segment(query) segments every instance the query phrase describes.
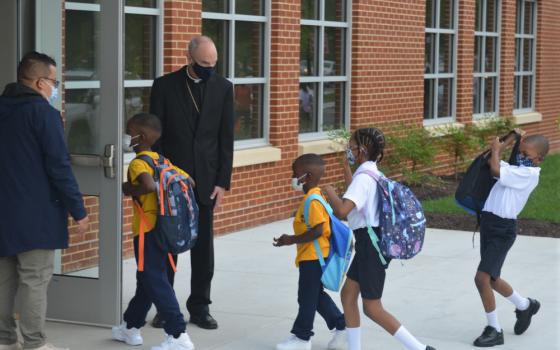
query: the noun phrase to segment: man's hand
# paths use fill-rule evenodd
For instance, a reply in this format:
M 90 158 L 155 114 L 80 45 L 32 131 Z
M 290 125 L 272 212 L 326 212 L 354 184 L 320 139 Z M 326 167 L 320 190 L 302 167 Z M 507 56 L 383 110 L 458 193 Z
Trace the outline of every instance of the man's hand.
M 210 197 L 211 200 L 215 200 L 214 210 L 217 210 L 221 204 L 225 195 L 225 189 L 221 187 L 215 185 L 214 190 Z
M 84 234 L 88 231 L 89 225 L 89 218 L 87 215 L 86 217 L 80 220 L 76 221 L 77 226 L 78 224 L 77 233 L 80 234 Z
M 280 238 L 273 238 L 273 246 L 279 247 L 293 244 L 292 240 L 292 236 L 286 234 L 284 234 L 279 237 Z

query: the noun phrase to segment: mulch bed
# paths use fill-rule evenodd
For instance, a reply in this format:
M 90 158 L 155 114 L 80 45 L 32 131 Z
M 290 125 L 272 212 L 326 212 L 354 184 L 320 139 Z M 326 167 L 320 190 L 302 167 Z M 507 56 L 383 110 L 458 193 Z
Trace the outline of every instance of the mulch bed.
M 466 213 L 463 215 L 457 214 L 433 213 L 425 212 L 429 228 L 449 229 L 453 230 L 470 231 L 474 231 L 476 227 L 476 218 Z M 435 184 L 424 184 L 421 186 L 411 186 L 410 188 L 421 201 L 441 198 L 454 194 L 459 181 L 451 177 L 440 177 L 441 183 Z M 518 234 L 530 236 L 549 237 L 560 238 L 560 223 L 542 220 L 528 219 L 518 219 L 517 223 L 518 229 Z

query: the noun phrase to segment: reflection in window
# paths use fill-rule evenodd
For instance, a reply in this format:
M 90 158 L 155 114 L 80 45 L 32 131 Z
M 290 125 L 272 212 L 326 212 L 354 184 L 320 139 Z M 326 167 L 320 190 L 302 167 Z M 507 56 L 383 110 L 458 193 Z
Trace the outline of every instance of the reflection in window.
M 536 10 L 537 2 L 532 0 L 517 0 L 517 10 L 515 42 L 515 60 L 514 83 L 514 113 L 534 111 L 534 94 L 535 58 L 536 42 L 535 38 L 536 18 Z
M 67 81 L 90 81 L 99 79 L 97 68 L 98 63 L 99 27 L 99 13 L 87 11 L 73 11 L 66 11 L 66 23 L 65 44 L 65 60 L 64 79 Z
M 130 80 L 148 79 L 152 81 L 155 77 L 155 47 L 156 43 L 155 34 L 156 18 L 153 16 L 131 14 L 127 14 L 125 19 L 125 79 Z
M 100 100 L 99 89 L 72 89 L 65 92 L 65 116 L 66 120 L 65 129 L 68 146 L 70 153 L 81 154 L 96 154 L 98 151 L 99 131 L 99 124 Z

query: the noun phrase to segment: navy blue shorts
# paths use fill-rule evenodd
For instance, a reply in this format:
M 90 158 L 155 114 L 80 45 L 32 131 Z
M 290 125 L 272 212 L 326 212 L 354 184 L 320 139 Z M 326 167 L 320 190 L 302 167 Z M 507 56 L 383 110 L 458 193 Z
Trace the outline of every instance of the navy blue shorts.
M 482 212 L 480 224 L 480 251 L 481 259 L 478 270 L 489 274 L 493 281 L 500 277 L 502 267 L 505 261 L 506 257 L 516 238 L 516 220 L 512 219 L 505 219 L 488 212 Z
M 390 258 L 385 258 L 387 264 L 383 265 L 368 233 L 366 228 L 362 228 L 354 230 L 355 242 L 355 255 L 346 276 L 360 285 L 360 292 L 363 299 L 379 299 L 382 297 L 387 268 L 390 261 Z M 379 232 L 376 227 L 374 230 L 379 238 Z

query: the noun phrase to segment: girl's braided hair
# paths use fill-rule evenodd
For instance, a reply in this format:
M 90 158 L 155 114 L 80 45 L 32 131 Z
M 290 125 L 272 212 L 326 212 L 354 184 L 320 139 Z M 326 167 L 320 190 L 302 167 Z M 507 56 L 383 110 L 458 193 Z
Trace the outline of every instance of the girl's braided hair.
M 352 137 L 359 147 L 363 146 L 366 150 L 370 161 L 379 162 L 383 159 L 384 154 L 385 142 L 385 137 L 381 130 L 377 128 L 362 128 L 355 131 Z

